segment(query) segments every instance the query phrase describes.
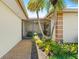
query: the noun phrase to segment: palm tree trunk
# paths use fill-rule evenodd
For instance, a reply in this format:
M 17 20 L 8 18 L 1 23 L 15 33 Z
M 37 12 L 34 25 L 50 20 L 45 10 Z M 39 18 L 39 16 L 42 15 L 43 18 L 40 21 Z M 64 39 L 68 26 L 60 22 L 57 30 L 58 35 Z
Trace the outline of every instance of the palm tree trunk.
M 55 15 L 56 15 L 55 8 L 54 6 L 54 10 L 53 13 L 54 11 L 51 21 L 51 34 L 50 38 L 53 39 L 53 35 L 56 22 Z
M 51 31 L 51 36 L 49 37 L 45 36 L 42 29 L 41 24 L 39 17 L 39 14 L 37 10 L 36 14 L 37 12 L 37 16 L 39 28 L 41 32 L 41 33 L 43 36 L 43 38 L 47 38 L 45 39 L 50 38 L 52 39 L 53 38 L 53 34 L 56 22 L 56 19 L 54 19 L 54 23 L 52 28 Z M 54 11 L 54 15 L 57 15 L 55 13 Z
M 54 11 L 54 13 L 53 18 L 54 16 L 53 22 L 53 26 L 50 28 L 52 28 L 51 31 L 51 39 L 53 39 L 53 35 L 56 23 L 56 11 Z
M 51 31 L 51 36 L 49 37 L 45 36 L 42 29 L 41 24 L 39 17 L 39 14 L 37 10 L 36 14 L 37 12 L 37 16 L 39 28 L 41 32 L 41 34 L 44 36 L 42 37 L 47 39 L 48 38 L 54 39 L 53 38 L 54 29 L 56 24 L 56 19 L 54 19 L 54 23 L 52 28 Z M 54 18 L 56 15 L 56 11 L 54 9 Z
M 44 38 L 44 34 L 42 29 L 41 24 L 39 17 L 39 14 L 37 10 L 36 14 L 37 12 L 37 16 L 39 28 L 41 32 L 41 33 L 43 36 Z

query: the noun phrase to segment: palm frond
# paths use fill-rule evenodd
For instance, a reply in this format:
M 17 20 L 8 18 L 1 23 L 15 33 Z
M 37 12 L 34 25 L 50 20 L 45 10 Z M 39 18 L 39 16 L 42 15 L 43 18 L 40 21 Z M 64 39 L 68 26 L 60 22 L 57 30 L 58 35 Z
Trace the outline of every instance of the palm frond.
M 28 4 L 28 7 L 27 8 L 32 11 L 38 11 L 44 8 L 45 8 L 45 1 L 43 0 L 30 0 Z
M 50 0 L 51 4 L 53 5 L 55 10 L 58 11 L 63 11 L 61 10 L 65 7 L 64 0 Z
M 64 0 L 58 0 L 57 4 L 56 5 L 56 11 L 63 11 L 61 10 L 65 7 Z

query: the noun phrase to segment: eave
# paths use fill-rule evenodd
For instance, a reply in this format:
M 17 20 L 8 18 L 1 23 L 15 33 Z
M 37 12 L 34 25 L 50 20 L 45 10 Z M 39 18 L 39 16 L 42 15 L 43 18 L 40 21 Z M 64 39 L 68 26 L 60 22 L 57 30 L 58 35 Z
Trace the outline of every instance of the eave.
M 8 7 L 13 13 L 21 19 L 27 19 L 27 14 L 26 16 L 22 8 L 21 7 L 21 6 L 17 0 L 0 0 L 0 1 Z

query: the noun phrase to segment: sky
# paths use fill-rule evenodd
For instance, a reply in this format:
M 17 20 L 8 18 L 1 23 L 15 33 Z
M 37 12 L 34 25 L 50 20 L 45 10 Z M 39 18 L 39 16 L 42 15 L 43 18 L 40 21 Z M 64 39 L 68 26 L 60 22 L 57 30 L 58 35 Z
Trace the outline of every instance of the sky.
M 68 9 L 69 8 L 73 9 L 78 7 L 78 4 L 76 4 L 72 2 L 69 0 L 64 0 L 64 1 L 66 5 Z
M 29 18 L 37 18 L 37 16 L 35 12 L 32 12 L 27 9 L 27 7 L 26 7 L 29 1 L 30 0 L 23 0 L 24 2 L 24 4 L 26 8 L 28 15 Z M 76 4 L 72 2 L 69 0 L 64 0 L 65 5 L 66 3 L 66 8 L 75 9 L 73 8 L 78 8 L 78 4 Z M 47 14 L 47 12 L 44 8 L 42 11 L 39 11 L 39 16 L 40 18 L 44 18 Z

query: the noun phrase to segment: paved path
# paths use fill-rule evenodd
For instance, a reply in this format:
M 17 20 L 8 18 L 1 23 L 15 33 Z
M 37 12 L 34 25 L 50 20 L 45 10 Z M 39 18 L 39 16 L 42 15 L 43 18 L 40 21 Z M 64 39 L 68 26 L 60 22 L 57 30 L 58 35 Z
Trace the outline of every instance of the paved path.
M 32 45 L 32 41 L 30 40 L 23 40 L 20 42 L 12 49 L 5 55 L 0 59 L 31 59 L 31 53 Z

